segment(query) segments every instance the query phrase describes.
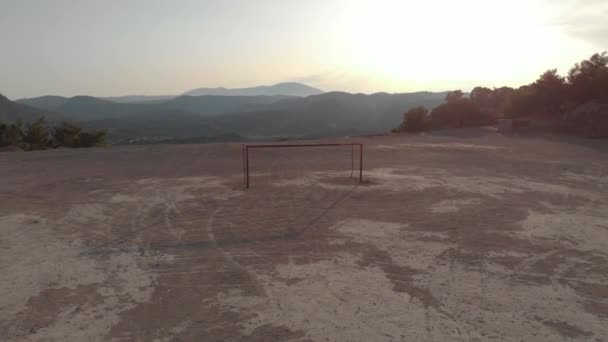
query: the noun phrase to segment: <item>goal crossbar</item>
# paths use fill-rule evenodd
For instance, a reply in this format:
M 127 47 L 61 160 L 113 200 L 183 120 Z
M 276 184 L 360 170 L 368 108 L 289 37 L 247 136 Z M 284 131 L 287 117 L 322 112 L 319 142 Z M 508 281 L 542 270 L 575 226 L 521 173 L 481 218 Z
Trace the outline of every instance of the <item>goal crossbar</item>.
M 281 148 L 294 148 L 317 147 L 330 147 L 351 146 L 351 178 L 354 171 L 354 151 L 357 146 L 359 150 L 359 182 L 362 182 L 363 178 L 363 143 L 327 143 L 325 144 L 317 143 L 312 144 L 243 144 L 242 147 L 243 172 L 244 178 L 244 183 L 246 188 L 250 187 L 249 149 Z

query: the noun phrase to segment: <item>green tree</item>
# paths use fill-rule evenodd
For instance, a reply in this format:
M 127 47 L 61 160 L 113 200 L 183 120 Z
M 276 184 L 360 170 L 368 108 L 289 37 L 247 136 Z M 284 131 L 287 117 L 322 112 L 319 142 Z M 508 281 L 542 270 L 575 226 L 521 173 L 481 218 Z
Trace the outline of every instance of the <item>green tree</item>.
M 107 135 L 105 131 L 98 131 L 88 132 L 77 126 L 65 122 L 60 126 L 53 128 L 53 138 L 56 145 L 75 148 L 84 147 L 97 147 L 104 146 Z
M 455 90 L 447 93 L 445 100 L 448 102 L 452 102 L 457 101 L 463 98 L 464 96 L 464 94 L 462 90 Z
M 469 99 L 465 98 L 461 98 L 461 99 L 448 102 L 436 107 L 431 114 L 431 124 L 433 128 L 463 127 L 480 126 L 490 124 L 492 120 L 491 117 L 483 113 L 475 103 Z
M 84 131 L 79 134 L 79 143 L 77 147 L 100 147 L 105 146 L 105 143 L 107 134 L 105 131 L 85 132 Z
M 0 147 L 6 146 L 9 144 L 6 136 L 8 129 L 8 125 L 7 125 L 4 123 L 0 123 Z
M 514 118 L 518 118 L 533 115 L 536 110 L 536 102 L 535 89 L 531 85 L 527 85 L 521 87 L 514 91 L 509 100 L 505 108 L 505 113 L 507 117 Z
M 47 148 L 50 144 L 49 138 L 50 132 L 49 128 L 44 117 L 42 117 L 27 126 L 25 133 L 23 136 L 23 141 L 27 144 L 26 148 L 29 150 L 42 150 Z
M 27 125 L 25 131 L 20 121 L 9 125 L 0 122 L 0 147 L 10 145 L 16 145 L 26 150 L 39 150 L 51 147 L 63 146 L 75 148 L 82 147 L 96 147 L 105 146 L 106 137 L 107 137 L 106 131 L 98 131 L 86 132 L 79 127 L 68 123 L 64 123 L 60 126 L 50 129 L 43 116 L 32 123 Z
M 493 100 L 497 113 L 504 114 L 509 103 L 515 92 L 515 89 L 508 87 L 501 87 L 493 89 Z
M 536 82 L 532 84 L 531 95 L 533 98 L 530 104 L 532 108 L 530 109 L 546 116 L 556 117 L 561 114 L 561 110 L 562 104 L 566 102 L 567 87 L 565 79 L 557 73 L 557 69 L 551 69 L 542 74 Z
M 8 144 L 17 145 L 21 145 L 21 144 L 23 140 L 23 125 L 22 123 L 19 119 L 18 121 L 8 126 L 6 133 L 6 137 Z
M 404 117 L 402 122 L 400 126 L 393 131 L 397 132 L 419 132 L 427 130 L 429 127 L 429 111 L 424 107 L 420 106 L 411 109 L 404 113 Z
M 564 78 L 558 74 L 556 69 L 551 69 L 542 74 L 534 83 L 519 88 L 511 94 L 505 110 L 508 117 L 516 118 L 521 117 L 551 117 L 556 118 L 561 117 L 563 107 L 567 100 L 568 86 Z
M 59 146 L 72 147 L 79 147 L 80 143 L 80 136 L 82 129 L 74 125 L 65 122 L 60 126 L 54 128 L 53 133 L 54 142 Z
M 588 59 L 576 64 L 569 72 L 567 79 L 569 84 L 571 98 L 575 103 L 580 104 L 594 100 L 604 100 L 608 99 L 608 56 L 606 52 L 595 54 Z
M 485 87 L 477 87 L 472 90 L 470 95 L 470 99 L 481 108 L 495 108 L 494 96 L 494 92 L 492 89 Z

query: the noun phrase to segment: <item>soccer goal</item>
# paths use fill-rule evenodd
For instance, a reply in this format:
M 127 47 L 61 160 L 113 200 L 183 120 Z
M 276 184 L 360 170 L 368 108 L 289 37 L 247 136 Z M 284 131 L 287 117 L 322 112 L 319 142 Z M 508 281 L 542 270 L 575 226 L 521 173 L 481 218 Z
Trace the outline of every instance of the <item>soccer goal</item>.
M 351 146 L 351 175 L 354 174 L 355 168 L 355 150 L 358 150 L 358 155 L 359 163 L 358 161 L 359 173 L 359 182 L 362 182 L 363 178 L 363 143 L 332 143 L 322 144 L 257 144 L 251 145 L 243 143 L 242 148 L 243 172 L 245 189 L 250 187 L 250 155 L 252 150 L 259 149 L 286 148 L 301 148 L 324 147 L 338 147 Z

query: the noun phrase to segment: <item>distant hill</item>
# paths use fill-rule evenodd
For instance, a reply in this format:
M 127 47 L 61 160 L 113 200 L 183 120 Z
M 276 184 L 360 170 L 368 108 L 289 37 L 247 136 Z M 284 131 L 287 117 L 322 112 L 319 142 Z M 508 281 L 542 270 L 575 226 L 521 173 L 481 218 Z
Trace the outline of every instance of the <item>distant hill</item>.
M 71 119 L 80 121 L 97 119 L 111 117 L 122 117 L 129 114 L 145 110 L 145 105 L 133 104 L 125 104 L 117 103 L 90 96 L 76 96 L 69 99 L 59 107 L 54 109 L 70 116 Z
M 262 86 L 247 88 L 237 88 L 233 89 L 221 88 L 200 88 L 189 91 L 183 94 L 184 95 L 196 96 L 207 95 L 232 96 L 288 96 L 305 97 L 324 93 L 322 90 L 308 86 L 304 84 L 291 82 L 293 83 L 281 83 L 271 86 Z
M 188 96 L 184 95 L 162 103 L 160 103 L 154 106 L 156 111 L 163 110 L 170 110 L 202 115 L 219 114 L 233 112 L 250 112 L 262 109 L 267 106 L 290 97 L 284 96 L 220 96 L 216 95 Z
M 22 104 L 14 102 L 0 94 L 0 122 L 11 123 L 20 120 L 24 122 L 30 122 L 44 116 L 51 121 L 56 120 L 61 120 L 62 116 L 58 113 L 52 111 L 35 108 Z
M 386 132 L 399 125 L 406 111 L 415 106 L 424 106 L 431 109 L 444 102 L 446 93 L 423 92 L 396 94 L 379 93 L 370 95 L 339 92 L 331 92 L 305 97 L 283 96 L 224 96 L 220 95 L 182 96 L 159 102 L 118 103 L 99 98 L 84 96 L 66 98 L 51 96 L 19 100 L 18 104 L 3 98 L 11 106 L 11 117 L 36 117 L 41 115 L 68 120 L 88 129 L 104 129 L 108 131 L 108 142 L 113 143 L 143 143 L 189 141 L 214 141 L 230 137 L 242 139 L 270 139 L 281 137 L 307 138 L 368 134 Z
M 99 98 L 87 96 L 77 96 L 70 98 L 46 96 L 42 97 L 18 100 L 18 103 L 31 106 L 43 110 L 61 112 L 67 120 L 82 122 L 97 120 L 103 120 L 116 118 L 123 119 L 128 116 L 137 114 L 174 113 L 181 113 L 203 115 L 220 114 L 228 112 L 248 112 L 262 109 L 265 106 L 286 98 L 285 96 L 180 96 L 167 101 L 135 103 L 118 103 Z
M 51 110 L 58 108 L 70 99 L 66 97 L 49 95 L 47 96 L 43 96 L 34 98 L 20 99 L 16 100 L 15 102 L 37 108 Z
M 278 136 L 301 137 L 317 137 L 368 134 L 386 132 L 397 126 L 403 120 L 403 113 L 415 106 L 424 106 L 428 108 L 433 108 L 444 102 L 445 93 L 433 93 L 427 92 L 396 94 L 379 93 L 370 95 L 339 92 L 331 92 L 309 97 L 285 99 L 270 105 L 263 110 L 245 115 L 238 113 L 224 115 L 216 119 L 221 122 L 218 127 L 234 127 L 231 132 L 245 136 Z
M 225 88 L 199 88 L 186 92 L 181 95 L 192 96 L 201 96 L 205 95 L 218 96 L 280 96 L 303 97 L 325 93 L 322 90 L 308 86 L 304 84 L 291 82 L 293 83 L 280 83 L 273 86 L 262 86 L 246 88 L 229 89 Z M 99 98 L 108 101 L 120 103 L 158 103 L 167 101 L 179 97 L 179 95 L 126 95 L 128 96 L 108 97 Z
M 43 110 L 61 112 L 66 119 L 76 121 L 83 121 L 94 120 L 112 117 L 119 117 L 136 112 L 144 111 L 146 106 L 137 104 L 125 104 L 113 102 L 90 96 L 77 96 L 69 98 L 53 96 L 44 96 L 42 97 L 16 100 L 16 102 Z
M 251 103 L 252 99 L 260 101 L 269 97 L 218 97 L 210 96 L 190 97 L 186 96 L 154 106 L 155 110 L 119 117 L 112 117 L 83 123 L 84 128 L 97 129 L 107 129 L 111 143 L 148 142 L 209 141 L 216 137 L 243 137 L 243 139 L 270 139 L 280 137 L 324 137 L 367 134 L 386 132 L 397 126 L 401 122 L 404 112 L 412 107 L 421 105 L 431 109 L 444 102 L 445 93 L 433 93 L 425 92 L 405 94 L 376 94 L 370 95 L 333 92 L 302 98 L 297 97 L 285 98 L 268 103 Z M 233 105 L 238 108 L 238 100 L 247 100 L 248 105 L 232 112 L 228 111 L 230 107 L 224 102 L 216 102 L 226 113 L 202 115 L 185 109 L 194 109 L 201 105 L 209 106 L 222 98 L 235 100 Z
M 109 97 L 105 97 L 101 99 L 113 102 L 124 103 L 144 103 L 161 102 L 165 101 L 170 100 L 177 97 L 176 95 L 154 95 L 150 96 L 146 95 L 127 95 L 129 96 Z

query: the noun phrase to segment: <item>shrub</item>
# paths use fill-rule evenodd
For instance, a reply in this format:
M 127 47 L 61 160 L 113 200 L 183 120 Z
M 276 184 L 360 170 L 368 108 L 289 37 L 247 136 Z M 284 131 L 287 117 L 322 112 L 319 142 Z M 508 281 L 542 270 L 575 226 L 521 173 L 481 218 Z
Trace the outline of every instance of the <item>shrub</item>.
M 49 128 L 44 117 L 42 117 L 27 126 L 25 133 L 23 135 L 23 142 L 27 145 L 24 147 L 28 150 L 43 150 L 50 146 L 50 139 L 49 141 L 50 132 Z
M 82 131 L 82 128 L 67 123 L 63 123 L 63 126 L 55 127 L 53 134 L 54 142 L 57 146 L 74 147 L 78 147 L 79 143 L 79 136 Z
M 22 129 L 22 125 L 19 120 L 18 122 L 11 124 L 0 123 L 0 147 L 12 145 L 21 146 L 23 137 Z
M 569 89 L 571 99 L 578 104 L 584 104 L 588 102 L 608 99 L 608 54 L 605 52 L 595 54 L 588 59 L 576 64 L 569 72 L 568 77 Z
M 55 145 L 75 148 L 84 147 L 97 147 L 105 145 L 106 133 L 105 131 L 99 131 L 89 132 L 83 131 L 80 127 L 67 123 L 63 123 L 62 126 L 55 127 L 53 131 L 53 136 Z
M 591 138 L 608 138 L 608 104 L 605 104 L 597 102 L 588 102 L 567 113 L 564 118 L 565 129 L 570 133 L 579 134 Z
M 446 128 L 480 126 L 486 125 L 492 123 L 492 118 L 488 115 L 483 113 L 475 103 L 469 99 L 465 98 L 460 98 L 443 104 L 434 109 L 431 114 L 431 124 L 433 128 Z
M 424 107 L 416 107 L 409 110 L 403 114 L 404 117 L 402 122 L 399 127 L 392 131 L 396 132 L 419 132 L 427 130 L 429 127 L 429 117 L 428 115 L 429 111 Z
M 41 150 L 51 147 L 56 148 L 61 146 L 74 148 L 85 147 L 99 147 L 105 145 L 106 135 L 106 131 L 95 131 L 89 132 L 83 131 L 81 127 L 66 123 L 52 129 L 48 126 L 43 116 L 32 123 L 27 125 L 24 131 L 21 121 L 11 124 L 0 123 L 0 147 L 14 145 L 26 150 Z
M 8 130 L 8 125 L 7 125 L 4 123 L 0 123 L 0 147 L 3 147 L 9 145 L 6 136 L 6 134 Z
M 78 146 L 75 147 L 101 147 L 105 145 L 105 141 L 107 135 L 105 131 L 98 131 L 94 132 L 83 132 L 79 133 Z

